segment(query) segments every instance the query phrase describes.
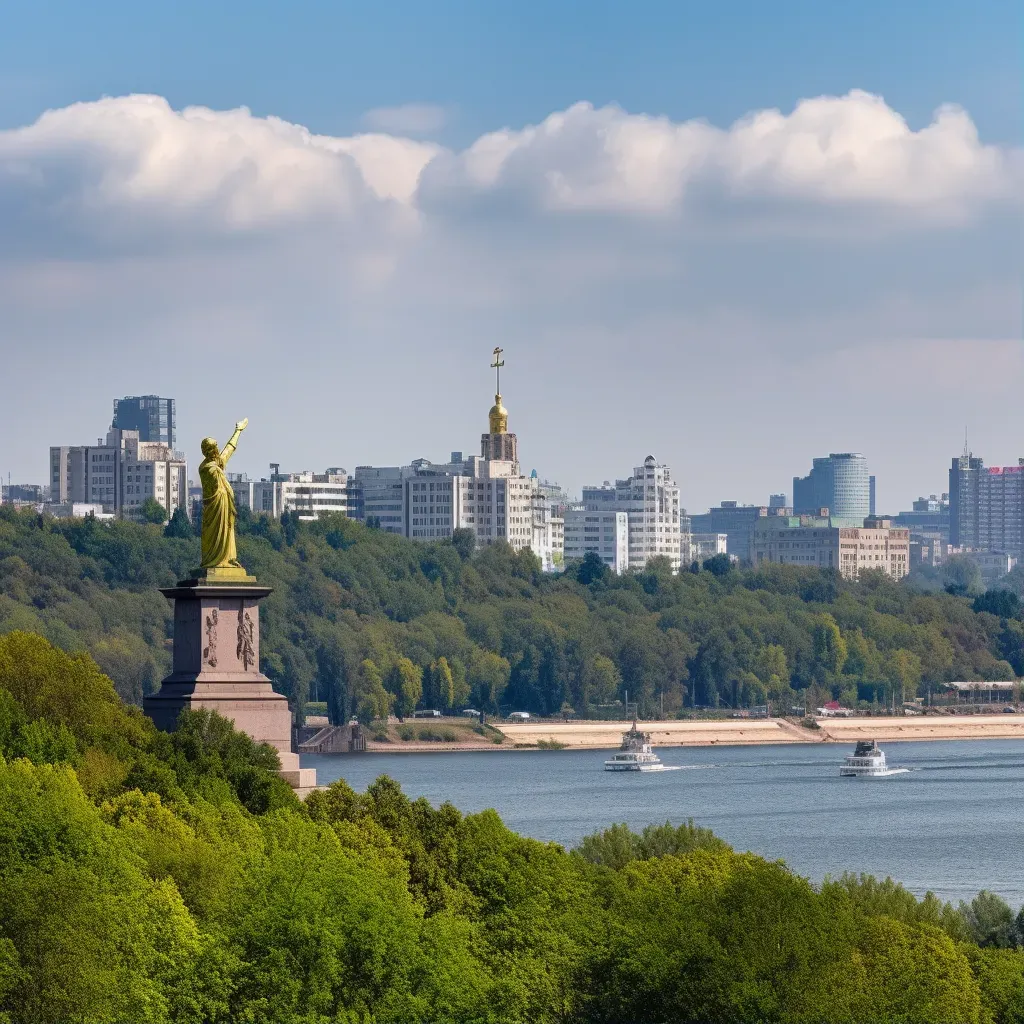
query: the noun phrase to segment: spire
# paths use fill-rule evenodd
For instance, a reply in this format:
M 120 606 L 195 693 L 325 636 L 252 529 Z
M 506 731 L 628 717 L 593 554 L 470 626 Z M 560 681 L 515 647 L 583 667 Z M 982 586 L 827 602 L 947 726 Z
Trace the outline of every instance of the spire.
M 489 434 L 507 434 L 507 420 L 508 414 L 502 403 L 502 397 L 500 393 L 500 370 L 504 365 L 504 361 L 501 357 L 503 349 L 496 346 L 493 351 L 494 361 L 489 365 L 496 370 L 496 384 L 495 403 L 489 414 Z

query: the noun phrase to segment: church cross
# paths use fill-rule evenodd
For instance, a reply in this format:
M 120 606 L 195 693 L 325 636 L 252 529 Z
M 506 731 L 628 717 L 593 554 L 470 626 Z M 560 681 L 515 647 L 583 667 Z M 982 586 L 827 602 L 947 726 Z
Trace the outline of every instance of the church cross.
M 495 368 L 496 372 L 496 393 L 500 395 L 500 368 L 504 366 L 504 361 L 500 358 L 504 350 L 498 346 L 493 349 L 494 361 L 490 364 L 491 368 Z

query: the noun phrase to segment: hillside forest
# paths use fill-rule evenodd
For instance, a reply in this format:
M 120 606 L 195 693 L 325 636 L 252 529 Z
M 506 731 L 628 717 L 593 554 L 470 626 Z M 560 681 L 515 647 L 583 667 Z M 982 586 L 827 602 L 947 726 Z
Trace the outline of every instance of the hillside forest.
M 922 589 L 875 574 L 852 584 L 829 572 L 782 566 L 738 569 L 721 557 L 674 575 L 657 559 L 642 573 L 616 576 L 594 558 L 570 565 L 562 576 L 544 575 L 535 557 L 500 544 L 475 553 L 467 535 L 431 545 L 410 541 L 338 516 L 313 522 L 252 516 L 243 511 L 238 523 L 240 560 L 273 593 L 261 604 L 261 666 L 301 718 L 308 699 L 326 702 L 333 722 L 409 714 L 415 707 L 462 708 L 600 717 L 618 716 L 626 696 L 644 716 L 690 714 L 694 709 L 771 704 L 778 712 L 835 698 L 868 708 L 939 692 L 948 680 L 1013 679 L 1024 672 L 1024 623 L 1017 596 L 1008 590 L 972 596 L 960 587 Z M 36 633 L 67 653 L 86 652 L 113 681 L 121 698 L 137 705 L 169 669 L 171 608 L 158 590 L 186 577 L 199 560 L 199 544 L 183 515 L 167 524 L 57 520 L 0 506 L 0 635 L 16 630 Z

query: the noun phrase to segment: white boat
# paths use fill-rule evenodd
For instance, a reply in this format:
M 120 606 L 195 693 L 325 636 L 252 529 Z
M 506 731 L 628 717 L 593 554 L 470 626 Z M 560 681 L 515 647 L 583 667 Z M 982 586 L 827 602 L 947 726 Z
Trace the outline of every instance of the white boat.
M 605 771 L 659 771 L 666 770 L 660 759 L 652 750 L 650 733 L 639 732 L 635 720 L 630 730 L 624 733 L 620 750 L 605 762 Z
M 878 747 L 875 741 L 858 741 L 854 753 L 846 756 L 843 764 L 840 768 L 840 775 L 846 777 L 867 778 L 884 777 L 908 772 L 909 769 L 901 767 L 887 767 L 885 755 Z

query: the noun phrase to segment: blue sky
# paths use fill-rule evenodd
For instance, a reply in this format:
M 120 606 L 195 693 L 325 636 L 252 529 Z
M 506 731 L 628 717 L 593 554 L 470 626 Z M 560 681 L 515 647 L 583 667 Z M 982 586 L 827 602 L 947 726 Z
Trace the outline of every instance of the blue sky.
M 891 510 L 941 488 L 967 422 L 977 451 L 991 464 L 1016 461 L 1023 422 L 1013 381 L 1021 374 L 1022 14 L 1011 2 L 551 3 L 54 3 L 41 0 L 0 10 L 0 342 L 10 377 L 24 382 L 0 401 L 0 473 L 42 480 L 48 444 L 89 442 L 104 431 L 114 395 L 157 392 L 178 398 L 180 443 L 194 457 L 198 438 L 247 413 L 252 424 L 237 465 L 258 476 L 271 460 L 291 469 L 397 463 L 474 448 L 490 402 L 487 362 L 495 342 L 506 347 L 506 400 L 526 466 L 571 486 L 623 476 L 650 452 L 670 463 L 692 511 L 724 499 L 763 502 L 828 450 L 863 450 L 879 480 L 880 505 Z M 235 386 L 229 401 L 200 370 L 214 344 Z
M 174 106 L 249 107 L 257 114 L 273 114 L 332 135 L 352 131 L 367 109 L 419 101 L 441 104 L 458 112 L 450 141 L 458 143 L 500 125 L 533 122 L 584 97 L 597 105 L 614 102 L 634 112 L 665 113 L 677 121 L 700 116 L 722 125 L 754 109 L 790 106 L 807 95 L 844 93 L 854 87 L 881 94 L 914 124 L 922 124 L 942 101 L 963 104 L 990 141 L 1019 140 L 1021 128 L 1021 5 L 1005 0 L 915 2 L 868 0 L 853 4 L 798 0 L 776 3 L 751 0 L 717 3 L 572 0 L 496 3 L 479 0 L 380 3 L 178 2 L 170 4 L 47 2 L 7 3 L 0 43 L 0 122 L 10 127 L 31 120 L 43 109 L 130 91 L 164 94 Z

